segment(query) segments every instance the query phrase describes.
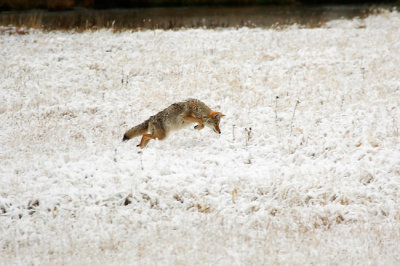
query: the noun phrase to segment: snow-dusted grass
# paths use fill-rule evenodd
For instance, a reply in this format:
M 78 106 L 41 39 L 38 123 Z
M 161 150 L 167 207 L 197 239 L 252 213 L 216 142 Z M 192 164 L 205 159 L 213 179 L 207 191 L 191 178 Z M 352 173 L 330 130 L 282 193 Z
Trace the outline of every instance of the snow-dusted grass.
M 371 264 L 394 265 L 400 262 L 400 13 L 384 12 L 364 19 L 333 21 L 321 28 L 249 29 L 154 31 L 113 33 L 105 30 L 81 33 L 32 31 L 27 35 L 0 34 L 0 264 L 108 265 L 135 264 L 183 265 L 328 264 L 338 265 Z M 140 153 L 137 138 L 122 144 L 122 134 L 129 128 L 171 104 L 190 97 L 198 98 L 227 116 L 222 119 L 220 136 L 208 129 L 197 131 L 191 127 L 171 134 L 165 141 L 153 141 Z

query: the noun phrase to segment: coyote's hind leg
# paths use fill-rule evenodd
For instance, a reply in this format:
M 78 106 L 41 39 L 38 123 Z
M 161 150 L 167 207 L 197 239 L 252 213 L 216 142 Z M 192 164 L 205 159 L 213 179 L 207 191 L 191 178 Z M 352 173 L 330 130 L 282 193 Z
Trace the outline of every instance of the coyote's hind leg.
M 146 147 L 148 143 L 151 139 L 155 139 L 157 137 L 150 134 L 144 134 L 143 133 L 142 138 L 138 146 L 141 148 L 142 148 Z
M 156 139 L 163 140 L 166 136 L 166 134 L 164 130 L 154 130 L 156 131 L 152 134 L 146 134 L 142 135 L 142 138 L 140 144 L 137 146 L 140 146 L 142 148 L 146 147 L 148 143 L 151 139 Z

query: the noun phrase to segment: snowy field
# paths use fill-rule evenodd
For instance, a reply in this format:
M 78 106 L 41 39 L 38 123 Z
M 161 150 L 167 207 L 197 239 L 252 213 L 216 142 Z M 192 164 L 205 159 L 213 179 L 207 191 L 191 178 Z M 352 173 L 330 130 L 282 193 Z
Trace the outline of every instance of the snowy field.
M 81 33 L 32 31 L 25 35 L 1 33 L 0 41 L 0 265 L 7 265 L 260 265 L 264 264 L 315 265 L 400 265 L 400 13 L 394 11 L 375 14 L 363 19 L 332 21 L 319 28 L 306 29 L 296 26 L 278 29 L 194 29 L 174 31 L 113 32 L 109 30 L 89 31 Z M 190 127 L 171 134 L 165 141 L 152 141 L 142 152 L 138 147 L 139 137 L 122 144 L 123 132 L 173 103 L 191 97 L 197 98 L 226 115 L 221 121 L 221 136 L 206 128 L 200 132 Z

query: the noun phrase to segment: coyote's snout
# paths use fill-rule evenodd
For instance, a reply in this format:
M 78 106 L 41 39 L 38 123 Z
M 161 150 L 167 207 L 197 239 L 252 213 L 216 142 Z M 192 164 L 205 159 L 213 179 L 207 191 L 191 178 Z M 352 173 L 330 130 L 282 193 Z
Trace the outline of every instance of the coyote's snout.
M 123 137 L 123 141 L 126 141 L 134 137 L 142 135 L 142 138 L 138 146 L 144 148 L 152 138 L 161 140 L 165 138 L 170 131 L 181 129 L 193 123 L 198 123 L 194 128 L 200 130 L 206 126 L 212 129 L 217 133 L 221 133 L 219 125 L 221 117 L 226 116 L 219 112 L 212 111 L 209 107 L 202 102 L 196 99 L 188 99 L 187 101 L 175 103 L 151 117 L 142 123 L 132 128 L 125 133 Z

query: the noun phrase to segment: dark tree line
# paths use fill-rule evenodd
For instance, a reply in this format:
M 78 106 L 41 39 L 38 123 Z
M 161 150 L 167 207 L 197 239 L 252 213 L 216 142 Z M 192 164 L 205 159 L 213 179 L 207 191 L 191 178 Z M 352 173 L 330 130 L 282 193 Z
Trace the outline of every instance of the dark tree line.
M 92 8 L 96 9 L 117 8 L 136 8 L 145 7 L 198 6 L 230 6 L 253 5 L 309 5 L 332 4 L 400 4 L 400 0 L 377 0 L 373 1 L 357 0 L 112 0 L 114 1 L 106 0 L 0 0 L 0 11 L 15 10 L 40 9 L 55 10 L 67 10 L 77 8 Z

